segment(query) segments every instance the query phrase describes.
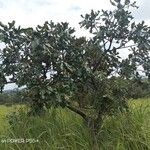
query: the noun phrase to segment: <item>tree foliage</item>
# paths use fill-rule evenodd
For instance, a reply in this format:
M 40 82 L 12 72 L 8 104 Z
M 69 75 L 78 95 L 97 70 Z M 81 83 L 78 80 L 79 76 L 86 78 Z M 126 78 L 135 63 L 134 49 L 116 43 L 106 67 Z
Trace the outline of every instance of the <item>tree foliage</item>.
M 2 89 L 5 83 L 14 82 L 19 86 L 26 86 L 27 95 L 32 101 L 32 105 L 36 111 L 40 110 L 42 108 L 48 108 L 52 106 L 56 107 L 60 106 L 69 109 L 82 116 L 89 126 L 95 130 L 98 129 L 103 119 L 103 116 L 113 114 L 127 107 L 126 101 L 128 93 L 128 83 L 131 79 L 139 77 L 138 67 L 142 65 L 146 76 L 150 77 L 150 58 L 149 54 L 150 48 L 150 27 L 143 22 L 137 23 L 133 21 L 133 17 L 129 9 L 131 7 L 136 7 L 135 3 L 132 3 L 128 0 L 123 1 L 119 0 L 114 0 L 110 2 L 115 8 L 111 11 L 100 10 L 96 12 L 92 10 L 89 14 L 82 15 L 81 27 L 86 28 L 93 36 L 89 40 L 84 37 L 77 38 L 75 35 L 75 30 L 70 27 L 68 23 L 63 23 L 45 22 L 43 26 L 38 25 L 36 29 L 16 27 L 14 21 L 5 25 L 0 22 L 0 37 L 1 42 L 5 43 L 5 48 L 1 49 L 1 63 L 0 65 L 1 75 L 0 85 Z M 128 46 L 130 53 L 126 59 L 119 58 L 119 50 Z M 9 81 L 6 77 L 10 77 Z

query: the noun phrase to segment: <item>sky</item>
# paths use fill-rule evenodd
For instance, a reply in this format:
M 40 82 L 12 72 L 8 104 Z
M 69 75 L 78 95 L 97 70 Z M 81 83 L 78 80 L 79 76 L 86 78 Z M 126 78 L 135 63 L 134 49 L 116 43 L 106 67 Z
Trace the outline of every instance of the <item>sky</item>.
M 91 9 L 96 10 L 98 10 L 105 9 L 103 10 L 112 9 L 112 7 L 110 4 L 109 0 L 0 0 L 0 21 L 4 23 L 5 24 L 14 20 L 16 21 L 16 25 L 21 25 L 21 27 L 34 27 L 39 24 L 40 25 L 42 25 L 45 21 L 49 21 L 53 20 L 55 22 L 69 22 L 70 26 L 75 28 L 76 30 L 76 35 L 79 36 L 85 36 L 89 33 L 83 29 L 80 29 L 79 22 L 82 21 L 81 16 L 81 14 L 85 14 L 90 12 Z M 134 16 L 136 21 L 139 22 L 143 20 L 149 25 L 150 25 L 150 0 L 136 0 L 137 4 L 140 8 L 132 10 Z M 9 89 L 13 86 L 14 88 L 14 85 L 8 85 L 4 88 Z M 126 52 L 126 51 L 125 49 L 121 51 L 124 57 Z M 133 0 L 130 1 L 133 2 Z
M 87 33 L 83 30 L 79 30 L 80 27 L 78 23 L 82 20 L 80 16 L 82 14 L 89 13 L 91 9 L 98 10 L 104 9 L 104 10 L 113 8 L 110 4 L 109 0 L 0 0 L 0 21 L 4 23 L 7 23 L 13 21 L 11 20 L 15 20 L 17 25 L 21 25 L 23 27 L 34 27 L 39 24 L 42 25 L 45 21 L 49 21 L 52 20 L 55 22 L 62 22 L 66 21 L 70 23 L 70 26 L 75 27 L 79 36 L 82 35 L 86 35 Z M 133 16 L 134 14 L 136 20 L 139 21 L 144 20 L 150 24 L 150 0 L 135 0 L 137 1 L 137 5 L 141 7 L 137 10 L 133 10 Z M 133 2 L 133 0 L 130 1 Z

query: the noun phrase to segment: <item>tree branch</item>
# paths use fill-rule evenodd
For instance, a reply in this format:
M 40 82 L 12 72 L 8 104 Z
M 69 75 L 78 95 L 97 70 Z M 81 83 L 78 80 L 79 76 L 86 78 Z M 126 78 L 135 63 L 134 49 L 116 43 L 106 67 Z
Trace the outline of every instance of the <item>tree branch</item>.
M 70 105 L 66 106 L 67 108 L 81 116 L 83 119 L 87 121 L 88 119 L 87 115 L 80 110 L 72 106 L 68 106 Z
M 111 39 L 110 40 L 109 46 L 107 50 L 108 52 L 111 48 L 113 42 L 113 38 Z
M 138 45 L 136 44 L 132 44 L 134 45 L 124 46 L 125 47 L 120 46 L 115 49 L 122 49 L 131 47 L 136 46 Z

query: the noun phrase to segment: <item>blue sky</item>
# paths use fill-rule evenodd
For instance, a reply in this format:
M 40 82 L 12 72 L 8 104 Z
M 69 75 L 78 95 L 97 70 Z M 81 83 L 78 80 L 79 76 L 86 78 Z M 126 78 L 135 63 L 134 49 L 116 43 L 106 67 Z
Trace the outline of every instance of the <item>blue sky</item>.
M 82 14 L 89 13 L 91 9 L 97 10 L 106 9 L 112 9 L 112 7 L 110 4 L 109 0 L 0 0 L 0 21 L 4 23 L 7 23 L 13 21 L 11 20 L 15 20 L 17 25 L 21 25 L 23 27 L 34 27 L 39 24 L 43 24 L 45 21 L 49 21 L 52 20 L 55 22 L 64 22 L 66 21 L 70 23 L 70 26 L 75 27 L 75 28 L 77 32 L 77 36 L 84 36 L 88 34 L 88 32 L 84 30 L 78 29 L 80 28 L 78 23 L 82 20 L 81 19 L 80 15 Z M 136 21 L 138 22 L 144 20 L 150 25 L 150 0 L 137 0 L 137 5 L 141 7 L 137 10 L 133 10 L 133 17 L 134 15 Z M 127 52 L 125 48 L 123 51 L 122 49 L 122 56 L 125 56 L 125 52 L 126 54 Z M 6 88 L 7 89 L 14 87 L 14 85 L 7 85 Z M 133 2 L 133 0 L 130 1 Z

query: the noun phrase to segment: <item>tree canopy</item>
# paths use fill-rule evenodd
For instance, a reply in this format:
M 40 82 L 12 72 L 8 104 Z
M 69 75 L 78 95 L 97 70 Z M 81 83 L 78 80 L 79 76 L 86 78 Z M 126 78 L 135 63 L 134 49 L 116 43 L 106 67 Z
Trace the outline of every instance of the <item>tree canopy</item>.
M 75 30 L 70 27 L 68 23 L 63 23 L 45 22 L 43 26 L 38 25 L 35 29 L 31 28 L 23 28 L 15 26 L 15 20 L 7 25 L 0 23 L 0 40 L 5 44 L 5 48 L 1 49 L 0 60 L 1 58 L 0 69 L 0 85 L 2 90 L 6 83 L 14 82 L 19 86 L 26 86 L 27 95 L 32 101 L 32 105 L 36 111 L 40 110 L 42 108 L 48 108 L 52 106 L 56 107 L 60 106 L 71 110 L 83 117 L 83 119 L 95 129 L 99 127 L 100 123 L 105 115 L 113 114 L 127 107 L 126 98 L 127 100 L 128 86 L 129 81 L 134 78 L 141 78 L 137 67 L 142 66 L 147 77 L 150 78 L 150 27 L 143 22 L 137 24 L 128 8 L 137 6 L 128 0 L 123 1 L 119 0 L 112 0 L 111 3 L 114 7 L 114 9 L 109 11 L 108 10 L 94 11 L 93 10 L 88 14 L 82 15 L 81 27 L 87 29 L 93 36 L 89 39 L 82 37 L 77 38 L 75 35 Z M 128 46 L 129 53 L 128 57 L 124 59 L 120 58 L 119 50 Z

